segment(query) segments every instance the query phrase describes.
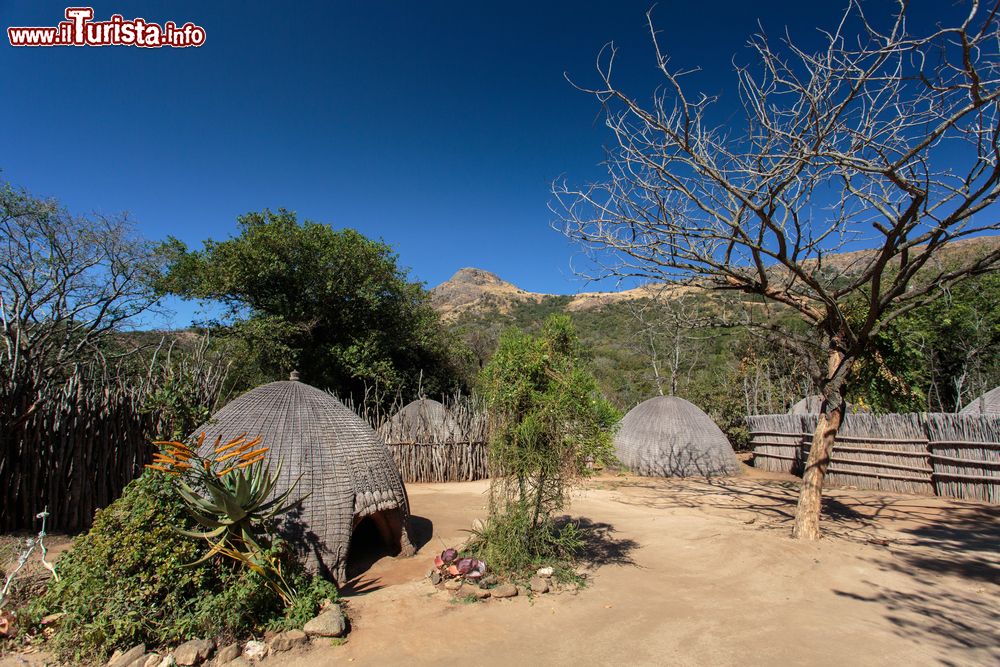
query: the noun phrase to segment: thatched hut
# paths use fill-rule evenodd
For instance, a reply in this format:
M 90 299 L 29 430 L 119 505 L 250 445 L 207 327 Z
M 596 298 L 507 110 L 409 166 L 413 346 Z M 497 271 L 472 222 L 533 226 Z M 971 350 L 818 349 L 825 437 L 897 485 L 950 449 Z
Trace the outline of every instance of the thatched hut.
M 281 531 L 304 559 L 309 568 L 332 577 L 339 585 L 345 582 L 349 548 L 353 531 L 366 518 L 372 522 L 391 553 L 412 555 L 413 549 L 408 535 L 409 513 L 407 496 L 399 474 L 385 445 L 369 425 L 335 398 L 320 390 L 298 381 L 294 372 L 290 381 L 273 382 L 259 387 L 230 402 L 194 433 L 206 435 L 204 447 L 207 451 L 220 436 L 224 442 L 245 433 L 252 437 L 261 436 L 268 447 L 273 472 L 282 463 L 276 494 L 282 493 L 299 479 L 293 497 L 304 497 L 300 507 L 290 512 Z
M 692 403 L 675 396 L 658 396 L 641 403 L 626 414 L 615 437 L 615 449 L 619 460 L 637 474 L 649 476 L 712 476 L 734 474 L 738 469 L 738 463 L 734 450 L 725 435 L 709 416 Z
M 985 393 L 978 398 L 972 401 L 959 412 L 962 414 L 976 415 L 979 414 L 1000 414 L 1000 386 Z
M 379 432 L 388 443 L 398 444 L 403 443 L 441 443 L 462 441 L 468 439 L 459 424 L 445 405 L 433 399 L 423 398 L 411 402 L 402 408 L 379 428 Z
M 800 415 L 811 414 L 818 414 L 822 411 L 823 397 L 820 395 L 811 395 L 802 399 L 793 405 L 788 414 Z M 845 403 L 847 413 L 867 412 L 867 410 L 856 406 L 850 403 Z

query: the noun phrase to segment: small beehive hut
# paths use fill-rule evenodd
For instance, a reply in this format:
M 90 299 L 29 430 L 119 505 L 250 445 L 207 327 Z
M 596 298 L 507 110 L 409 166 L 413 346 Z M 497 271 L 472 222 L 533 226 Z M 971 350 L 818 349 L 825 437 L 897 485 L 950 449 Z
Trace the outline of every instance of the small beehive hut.
M 220 436 L 223 442 L 244 434 L 262 437 L 264 445 L 270 447 L 269 459 L 273 473 L 281 461 L 280 475 L 274 493 L 281 494 L 298 480 L 293 496 L 304 498 L 299 508 L 291 510 L 282 527 L 283 536 L 295 547 L 310 569 L 328 575 L 341 585 L 345 583 L 349 548 L 354 529 L 365 519 L 371 519 L 391 553 L 412 555 L 413 549 L 408 534 L 409 512 L 407 496 L 400 476 L 385 445 L 368 424 L 331 395 L 297 380 L 294 372 L 290 381 L 273 382 L 259 387 L 230 402 L 194 433 L 195 438 L 204 432 L 206 453 Z
M 966 414 L 971 415 L 980 414 L 984 415 L 991 414 L 1000 414 L 1000 386 L 985 393 L 978 398 L 972 401 L 961 410 L 961 414 Z
M 462 441 L 466 439 L 462 429 L 445 405 L 433 399 L 423 398 L 413 401 L 402 408 L 378 430 L 388 443 L 436 443 Z
M 437 400 L 421 398 L 406 405 L 378 428 L 378 433 L 383 437 L 403 479 L 407 482 L 437 482 L 474 481 L 488 476 L 486 424 L 481 411 L 469 401 L 451 402 L 452 409 Z
M 709 416 L 692 403 L 674 396 L 660 396 L 645 401 L 628 412 L 623 419 L 615 439 L 616 454 L 621 462 L 638 475 L 671 477 L 700 476 L 706 477 L 734 474 L 738 469 L 738 463 L 734 450 L 725 435 Z
M 821 395 L 811 395 L 802 399 L 793 405 L 788 414 L 800 415 L 813 414 L 819 414 L 822 408 L 823 398 Z M 867 411 L 850 403 L 846 403 L 846 409 L 848 413 L 861 412 Z

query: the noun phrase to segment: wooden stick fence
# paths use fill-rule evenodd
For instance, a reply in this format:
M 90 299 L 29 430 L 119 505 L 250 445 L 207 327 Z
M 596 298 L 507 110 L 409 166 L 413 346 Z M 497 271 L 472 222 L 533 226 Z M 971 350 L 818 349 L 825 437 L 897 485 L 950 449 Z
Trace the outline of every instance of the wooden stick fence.
M 398 400 L 391 414 L 370 408 L 362 402 L 358 404 L 348 398 L 344 403 L 369 422 L 386 442 L 404 482 L 412 483 L 474 481 L 489 477 L 487 421 L 481 405 L 473 396 L 444 396 L 441 402 L 423 399 L 401 406 Z
M 879 415 L 853 414 L 846 417 L 837 437 L 828 471 L 830 484 L 886 491 L 935 495 L 1000 502 L 1000 416 L 935 414 Z M 748 417 L 755 466 L 765 470 L 801 475 L 818 417 L 814 415 L 757 415 Z
M 487 442 L 466 442 L 440 443 L 392 443 L 387 445 L 405 482 L 435 482 L 474 481 L 488 477 Z

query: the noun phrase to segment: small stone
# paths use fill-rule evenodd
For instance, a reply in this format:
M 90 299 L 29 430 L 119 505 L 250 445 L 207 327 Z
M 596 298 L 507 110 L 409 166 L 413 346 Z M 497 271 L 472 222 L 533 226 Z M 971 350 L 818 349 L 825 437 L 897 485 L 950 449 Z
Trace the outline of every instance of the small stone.
M 545 578 L 551 578 L 555 570 L 551 567 L 543 567 L 538 569 L 536 573 L 538 577 Z
M 541 577 L 533 577 L 529 583 L 530 588 L 533 593 L 542 594 L 548 592 L 549 588 L 548 580 Z
M 162 660 L 158 663 L 158 667 L 177 667 L 176 661 L 174 659 L 172 655 L 168 655 L 162 658 Z
M 456 579 L 450 579 L 444 583 L 444 588 L 448 590 L 455 591 L 461 588 L 463 584 L 460 580 Z
M 151 653 L 147 654 L 144 654 L 128 664 L 128 667 L 157 667 L 162 659 L 162 657 L 155 653 Z
M 127 651 L 123 653 L 116 651 L 109 662 L 107 667 L 128 667 L 136 660 L 147 653 L 145 644 L 138 644 Z
M 307 635 L 311 636 L 330 637 L 341 637 L 346 633 L 347 627 L 346 619 L 339 605 L 333 605 L 306 623 L 303 629 Z
M 431 582 L 435 586 L 441 583 L 442 579 L 442 576 L 439 570 L 435 570 L 431 572 L 430 578 Z
M 228 663 L 240 657 L 241 653 L 241 649 L 239 643 L 233 643 L 222 648 L 218 653 L 216 657 L 216 662 L 221 665 Z
M 211 655 L 214 649 L 214 644 L 211 640 L 195 639 L 184 643 L 177 647 L 172 653 L 172 655 L 177 664 L 183 667 L 187 667 L 200 664 L 207 660 Z
M 248 660 L 253 661 L 257 661 L 262 659 L 268 655 L 268 647 L 266 643 L 256 640 L 251 640 L 246 643 L 243 652 L 243 657 Z
M 491 593 L 489 590 L 483 589 L 476 585 L 472 584 L 466 584 L 461 587 L 457 594 L 461 597 L 470 596 L 480 600 L 486 599 L 490 597 Z
M 271 640 L 270 647 L 272 652 L 282 652 L 290 650 L 295 647 L 306 643 L 308 638 L 305 632 L 301 630 L 290 630 L 278 634 Z
M 54 623 L 63 617 L 64 613 L 54 613 L 44 616 L 40 621 L 42 625 L 49 625 Z
M 528 595 L 529 591 L 527 587 L 521 585 L 517 585 L 516 588 L 519 597 L 520 596 L 524 596 Z
M 509 583 L 504 583 L 491 590 L 492 597 L 497 598 L 510 598 L 518 595 L 518 590 L 516 586 Z

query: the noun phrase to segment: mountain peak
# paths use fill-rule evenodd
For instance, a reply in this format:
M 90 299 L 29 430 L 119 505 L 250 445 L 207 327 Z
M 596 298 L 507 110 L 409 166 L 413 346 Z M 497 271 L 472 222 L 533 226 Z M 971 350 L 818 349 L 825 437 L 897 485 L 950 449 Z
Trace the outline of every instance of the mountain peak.
M 494 273 L 474 267 L 466 267 L 460 269 L 447 281 L 432 289 L 430 293 L 432 305 L 446 318 L 456 316 L 461 312 L 482 307 L 493 308 L 506 313 L 514 304 L 526 301 L 539 301 L 544 295 L 529 293 L 502 279 Z

